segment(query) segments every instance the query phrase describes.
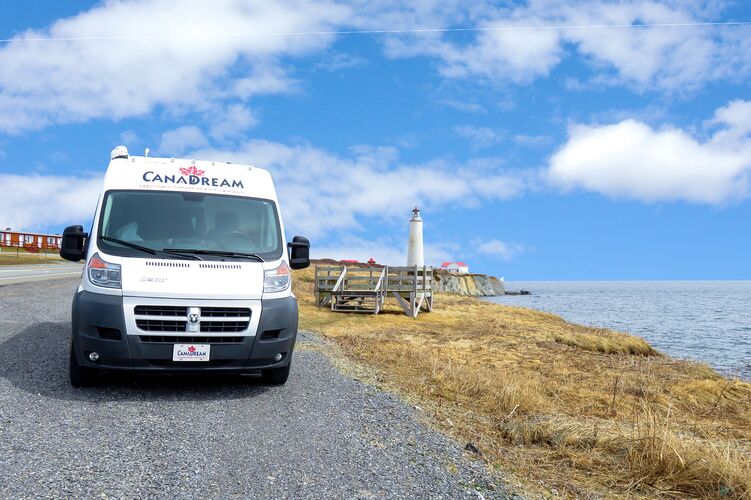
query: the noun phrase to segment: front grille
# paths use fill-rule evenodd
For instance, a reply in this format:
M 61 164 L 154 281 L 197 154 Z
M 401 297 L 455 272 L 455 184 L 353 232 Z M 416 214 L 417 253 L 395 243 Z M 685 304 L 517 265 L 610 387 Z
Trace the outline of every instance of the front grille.
M 171 306 L 147 306 L 141 305 L 135 307 L 134 313 L 137 315 L 152 316 L 181 316 L 183 317 L 187 315 L 187 307 Z
M 249 317 L 251 313 L 250 308 L 242 308 L 220 307 L 205 307 L 201 309 L 201 313 L 202 317 Z
M 204 322 L 201 322 L 200 329 L 201 332 L 225 333 L 234 332 L 240 332 L 245 330 L 248 325 L 248 321 L 208 321 Z
M 142 343 L 166 343 L 173 344 L 177 343 L 198 344 L 223 344 L 242 343 L 245 337 L 238 336 L 228 337 L 202 336 L 164 336 L 142 335 L 138 337 Z
M 239 333 L 248 329 L 252 309 L 240 307 L 221 307 L 211 306 L 196 308 L 189 306 L 147 305 L 139 305 L 134 308 L 136 325 L 139 330 L 146 332 L 196 332 L 216 334 L 225 333 Z M 196 329 L 189 328 L 187 321 L 189 313 L 199 312 L 200 318 L 200 326 Z
M 165 332 L 182 332 L 186 331 L 186 321 L 146 320 L 148 319 L 137 319 L 136 324 L 138 328 L 144 331 Z

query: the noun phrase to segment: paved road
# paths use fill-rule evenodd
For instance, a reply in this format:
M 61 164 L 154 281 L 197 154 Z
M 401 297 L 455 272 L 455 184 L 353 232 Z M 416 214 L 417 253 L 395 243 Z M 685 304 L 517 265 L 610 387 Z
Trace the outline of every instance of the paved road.
M 78 280 L 70 279 L 0 287 L 0 498 L 74 497 L 183 498 L 195 497 L 312 498 L 487 498 L 504 496 L 501 479 L 447 438 L 426 428 L 416 420 L 416 411 L 394 396 L 339 374 L 312 346 L 324 342 L 311 334 L 302 335 L 288 384 L 282 387 L 260 386 L 255 379 L 243 378 L 122 377 L 110 379 L 106 385 L 88 389 L 72 389 L 67 381 L 70 299 Z
M 0 265 L 0 286 L 14 284 L 55 279 L 66 279 L 75 276 L 80 276 L 82 271 L 82 265 L 74 263 L 63 263 L 59 264 L 43 264 L 21 265 Z

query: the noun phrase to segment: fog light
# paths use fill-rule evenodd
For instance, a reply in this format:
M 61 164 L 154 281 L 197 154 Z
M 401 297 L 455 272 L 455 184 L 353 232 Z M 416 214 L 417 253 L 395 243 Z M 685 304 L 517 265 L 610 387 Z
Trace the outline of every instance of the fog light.
M 91 352 L 88 357 L 89 357 L 90 361 L 95 362 L 97 362 L 98 361 L 100 356 L 99 355 L 97 352 Z
M 284 355 L 280 353 L 276 353 L 278 354 L 275 354 L 273 359 L 277 362 L 282 360 L 283 356 Z

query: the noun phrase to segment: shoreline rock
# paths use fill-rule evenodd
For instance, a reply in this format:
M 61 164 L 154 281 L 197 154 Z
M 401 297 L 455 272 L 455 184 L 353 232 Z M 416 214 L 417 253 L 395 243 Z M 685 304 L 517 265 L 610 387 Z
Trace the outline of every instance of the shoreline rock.
M 433 286 L 435 292 L 456 294 L 464 296 L 487 297 L 522 295 L 532 295 L 528 290 L 509 291 L 505 290 L 505 283 L 497 277 L 483 274 L 465 274 L 453 273 L 433 268 L 434 281 Z M 340 261 L 329 259 L 318 259 L 311 261 L 317 265 L 345 265 Z M 349 266 L 362 268 L 369 267 L 366 263 L 345 263 Z M 380 269 L 384 266 L 377 264 L 371 267 Z
M 465 296 L 486 297 L 506 295 L 505 284 L 496 277 L 479 274 L 463 274 L 451 273 L 434 269 L 434 281 L 433 286 L 435 291 L 445 293 L 452 293 Z

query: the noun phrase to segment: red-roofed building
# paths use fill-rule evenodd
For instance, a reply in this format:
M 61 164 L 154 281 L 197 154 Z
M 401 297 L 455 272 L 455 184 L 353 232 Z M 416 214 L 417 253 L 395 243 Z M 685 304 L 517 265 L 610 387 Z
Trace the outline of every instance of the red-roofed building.
M 440 269 L 446 271 L 461 274 L 465 274 L 469 273 L 469 269 L 467 264 L 463 262 L 442 262 Z
M 0 232 L 0 247 L 24 248 L 28 251 L 36 253 L 41 250 L 52 251 L 59 251 L 62 240 L 62 236 L 60 235 L 30 232 L 24 231 L 14 231 L 9 228 Z

